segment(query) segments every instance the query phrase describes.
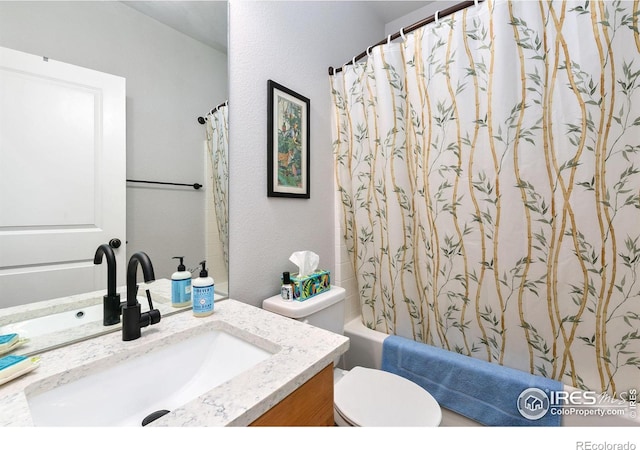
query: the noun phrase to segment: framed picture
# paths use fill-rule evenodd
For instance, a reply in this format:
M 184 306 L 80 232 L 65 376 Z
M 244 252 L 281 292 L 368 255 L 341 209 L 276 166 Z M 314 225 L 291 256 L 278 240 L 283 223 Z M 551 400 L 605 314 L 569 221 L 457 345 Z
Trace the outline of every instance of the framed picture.
M 310 118 L 310 100 L 303 96 L 271 80 L 268 80 L 268 159 L 268 197 L 310 198 L 310 132 L 309 128 Z

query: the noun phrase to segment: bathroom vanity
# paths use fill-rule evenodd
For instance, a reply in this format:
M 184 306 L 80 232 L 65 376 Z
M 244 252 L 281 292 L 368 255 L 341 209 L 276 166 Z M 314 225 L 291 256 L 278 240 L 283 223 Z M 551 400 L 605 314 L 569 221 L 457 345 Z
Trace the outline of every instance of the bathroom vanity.
M 163 317 L 159 324 L 143 329 L 141 338 L 126 343 L 118 331 L 41 353 L 39 365 L 35 370 L 0 387 L 0 426 L 139 426 L 147 414 L 154 411 L 166 401 L 169 412 L 150 422 L 148 426 L 242 426 L 333 425 L 333 360 L 348 349 L 348 338 L 230 299 L 215 303 L 214 315 L 197 319 L 189 312 Z M 67 400 L 76 396 L 80 399 L 79 421 L 91 416 L 94 422 L 74 423 L 73 412 L 66 412 L 55 399 L 58 394 Z M 132 406 L 119 406 L 124 400 L 137 395 L 138 391 L 157 393 L 139 401 L 148 402 L 150 411 L 141 414 Z M 184 371 L 195 370 L 196 376 L 175 388 L 170 386 Z M 129 382 L 119 382 L 119 370 L 126 372 Z M 109 391 L 104 400 L 100 400 L 101 391 Z M 109 381 L 116 383 L 112 390 L 106 387 Z M 119 388 L 130 383 L 133 387 L 128 390 Z

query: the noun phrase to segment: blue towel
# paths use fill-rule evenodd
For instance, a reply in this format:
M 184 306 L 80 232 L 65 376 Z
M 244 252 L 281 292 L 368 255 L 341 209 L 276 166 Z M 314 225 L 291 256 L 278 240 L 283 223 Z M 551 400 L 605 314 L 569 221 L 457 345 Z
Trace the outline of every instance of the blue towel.
M 397 336 L 390 336 L 383 342 L 382 370 L 397 374 L 414 382 L 428 391 L 438 402 L 441 406 L 488 426 L 559 426 L 561 415 L 552 413 L 554 406 L 549 404 L 548 392 L 562 390 L 564 386 L 560 382 L 428 345 Z

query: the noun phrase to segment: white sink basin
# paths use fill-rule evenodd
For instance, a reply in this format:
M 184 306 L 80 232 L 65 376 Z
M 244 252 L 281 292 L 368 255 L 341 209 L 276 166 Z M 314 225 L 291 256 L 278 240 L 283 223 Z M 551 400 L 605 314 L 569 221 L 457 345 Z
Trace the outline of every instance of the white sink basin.
M 83 307 L 77 309 L 30 319 L 0 327 L 0 334 L 18 333 L 22 337 L 26 337 L 31 338 L 57 332 L 96 321 L 102 321 L 103 310 L 102 299 L 98 299 L 94 305 Z
M 26 394 L 34 426 L 139 426 L 148 415 L 160 410 L 173 410 L 182 406 L 271 356 L 271 353 L 221 330 L 209 329 L 200 334 L 177 342 L 171 341 L 157 349 L 144 354 L 117 356 L 121 361 L 102 364 L 94 370 L 85 368 L 89 375 L 35 395 Z M 61 379 L 68 377 L 63 373 Z

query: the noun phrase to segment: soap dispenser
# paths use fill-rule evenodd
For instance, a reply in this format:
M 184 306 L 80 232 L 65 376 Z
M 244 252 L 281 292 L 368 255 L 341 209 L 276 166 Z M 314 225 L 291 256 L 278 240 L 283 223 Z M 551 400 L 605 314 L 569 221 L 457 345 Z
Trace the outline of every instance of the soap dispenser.
M 192 301 L 193 315 L 196 317 L 204 317 L 212 314 L 214 307 L 214 282 L 213 278 L 209 277 L 206 268 L 206 261 L 202 261 L 201 264 L 202 268 L 198 277 L 192 283 L 192 287 L 193 303 Z
M 191 272 L 187 270 L 183 263 L 184 256 L 172 257 L 172 259 L 179 259 L 180 261 L 176 272 L 173 273 L 171 277 L 171 303 L 173 307 L 183 307 L 191 305 L 191 297 L 192 285 L 191 287 L 192 276 Z

